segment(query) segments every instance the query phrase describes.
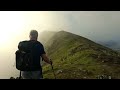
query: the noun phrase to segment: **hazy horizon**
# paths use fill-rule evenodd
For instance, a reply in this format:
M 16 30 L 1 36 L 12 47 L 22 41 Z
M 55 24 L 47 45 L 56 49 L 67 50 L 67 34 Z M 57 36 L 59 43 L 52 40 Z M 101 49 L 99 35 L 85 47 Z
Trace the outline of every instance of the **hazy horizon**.
M 1 53 L 0 61 L 1 65 L 0 66 L 0 78 L 8 78 L 12 75 L 16 75 L 19 74 L 18 69 L 17 71 L 15 67 L 13 67 L 15 60 L 15 52 L 17 49 L 18 42 L 20 41 L 29 39 L 29 31 L 33 29 L 35 29 L 39 31 L 39 34 L 41 31 L 48 30 L 53 30 L 58 31 L 63 30 L 68 31 L 75 34 L 85 37 L 94 41 L 100 41 L 119 40 L 120 36 L 119 34 L 120 32 L 120 12 L 118 11 L 0 11 L 0 43 L 1 41 L 0 48 L 0 55 Z

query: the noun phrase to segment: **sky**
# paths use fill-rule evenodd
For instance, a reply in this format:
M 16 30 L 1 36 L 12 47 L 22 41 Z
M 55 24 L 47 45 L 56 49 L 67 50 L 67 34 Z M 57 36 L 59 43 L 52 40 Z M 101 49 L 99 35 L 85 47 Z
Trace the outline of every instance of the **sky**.
M 17 75 L 19 73 L 16 69 L 14 65 L 15 61 L 15 52 L 17 49 L 18 42 L 20 41 L 29 39 L 29 31 L 33 29 L 35 29 L 39 31 L 39 34 L 41 31 L 48 30 L 56 30 L 58 31 L 63 30 L 68 31 L 81 36 L 85 37 L 94 41 L 104 41 L 115 40 L 119 40 L 120 36 L 120 11 L 0 11 L 0 65 L 0 78 L 9 78 L 10 75 Z

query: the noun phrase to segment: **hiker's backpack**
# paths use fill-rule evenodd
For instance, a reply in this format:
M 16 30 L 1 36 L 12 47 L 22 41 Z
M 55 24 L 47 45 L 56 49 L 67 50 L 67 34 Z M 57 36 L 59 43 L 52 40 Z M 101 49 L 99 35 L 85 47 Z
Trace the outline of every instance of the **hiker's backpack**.
M 33 52 L 32 53 L 33 50 L 35 45 L 39 43 L 38 41 L 31 41 L 33 42 L 29 41 L 23 41 L 19 43 L 18 48 L 18 49 L 15 54 L 16 54 L 16 68 L 21 71 L 33 71 L 37 68 L 32 66 L 34 66 L 33 63 L 33 54 L 32 56 Z

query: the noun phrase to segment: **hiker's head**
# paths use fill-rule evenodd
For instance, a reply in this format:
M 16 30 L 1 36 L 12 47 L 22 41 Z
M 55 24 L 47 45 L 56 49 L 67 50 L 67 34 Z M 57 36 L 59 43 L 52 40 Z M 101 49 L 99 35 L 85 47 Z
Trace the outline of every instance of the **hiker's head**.
M 35 30 L 31 30 L 30 33 L 29 38 L 30 36 L 30 40 L 37 40 L 38 36 L 38 32 Z

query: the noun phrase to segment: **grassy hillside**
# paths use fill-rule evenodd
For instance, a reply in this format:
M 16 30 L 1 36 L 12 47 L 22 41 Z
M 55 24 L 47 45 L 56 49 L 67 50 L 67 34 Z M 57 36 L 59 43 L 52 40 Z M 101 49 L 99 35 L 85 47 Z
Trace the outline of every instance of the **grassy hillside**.
M 63 31 L 59 31 L 59 32 L 52 34 L 51 37 L 43 44 L 45 45 L 48 56 L 53 60 L 53 65 L 57 79 L 97 79 L 95 78 L 99 75 L 108 75 L 112 77 L 113 78 L 120 78 L 120 56 L 117 52 L 112 50 L 108 48 L 93 42 L 93 41 L 90 40 L 80 36 L 67 32 Z M 50 65 L 46 64 L 44 65 L 43 66 L 43 74 L 44 78 L 54 79 L 54 76 Z M 45 33 L 42 34 L 46 37 Z M 44 43 L 44 40 L 43 41 Z

